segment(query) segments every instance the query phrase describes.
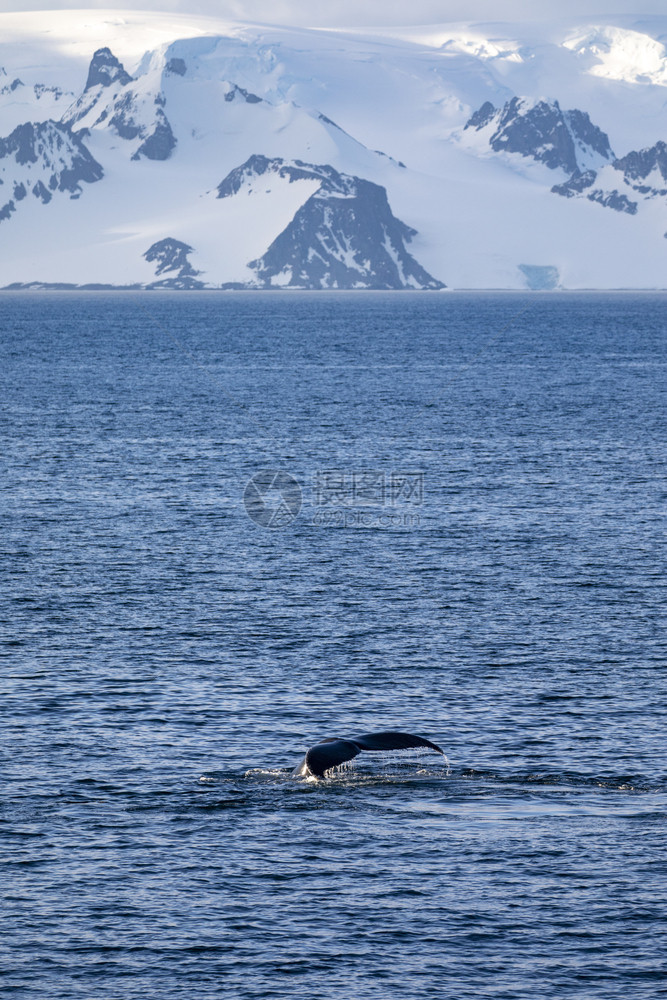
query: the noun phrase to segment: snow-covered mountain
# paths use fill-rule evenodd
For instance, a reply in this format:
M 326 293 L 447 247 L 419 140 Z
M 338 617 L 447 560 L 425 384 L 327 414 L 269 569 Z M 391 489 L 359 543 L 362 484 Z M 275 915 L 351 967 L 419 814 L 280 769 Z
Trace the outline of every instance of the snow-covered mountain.
M 667 287 L 667 19 L 603 19 L 603 23 L 450 25 L 361 31 L 287 29 L 202 18 L 109 11 L 0 14 L 0 286 L 62 285 L 197 288 L 444 288 Z

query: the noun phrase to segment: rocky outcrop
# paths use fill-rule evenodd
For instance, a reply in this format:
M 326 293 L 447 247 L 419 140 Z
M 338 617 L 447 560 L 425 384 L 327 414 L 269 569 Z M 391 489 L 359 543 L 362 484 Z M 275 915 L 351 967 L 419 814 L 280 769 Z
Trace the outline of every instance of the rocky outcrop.
M 184 76 L 188 70 L 185 62 L 181 57 L 172 57 L 165 64 L 165 73 L 181 76 Z
M 143 157 L 153 160 L 167 160 L 176 146 L 176 139 L 164 110 L 165 100 L 161 92 L 148 96 L 138 87 L 132 87 L 133 79 L 125 70 L 123 66 L 108 48 L 96 50 L 90 65 L 87 83 L 83 94 L 66 115 L 67 124 L 71 127 L 90 129 L 105 125 L 113 129 L 120 138 L 136 144 L 136 148 L 132 151 L 131 159 L 137 160 Z
M 552 187 L 552 192 L 569 198 L 581 196 L 616 211 L 633 215 L 637 213 L 640 200 L 667 196 L 667 144 L 661 141 L 653 146 L 639 151 L 631 151 L 623 157 L 616 159 L 601 174 L 591 169 L 582 173 L 577 171 L 565 182 Z M 597 181 L 614 182 L 614 171 L 621 173 L 623 183 L 635 193 L 633 198 L 621 192 L 615 187 L 610 190 L 603 186 L 592 188 Z
M 579 195 L 594 184 L 597 174 L 595 170 L 590 170 L 582 172 L 575 171 L 568 180 L 559 185 L 555 185 L 551 188 L 551 192 L 568 198 L 575 197 Z
M 125 86 L 131 82 L 133 78 L 127 73 L 120 61 L 116 58 L 108 47 L 103 47 L 94 52 L 90 65 L 87 80 L 84 90 L 86 92 L 97 86 L 108 87 L 112 84 L 117 83 L 121 86 Z
M 514 98 L 498 110 L 488 101 L 472 115 L 465 127 L 480 132 L 487 131 L 489 145 L 496 152 L 516 153 L 543 163 L 551 169 L 562 169 L 571 175 L 564 181 L 551 187 L 552 193 L 568 198 L 584 198 L 615 211 L 635 215 L 639 204 L 616 188 L 606 189 L 604 182 L 608 181 L 610 168 L 623 171 L 625 182 L 641 194 L 660 193 L 646 184 L 636 183 L 657 171 L 667 180 L 667 146 L 661 143 L 640 153 L 631 153 L 621 159 L 615 159 L 607 135 L 592 123 L 587 113 L 576 109 L 562 111 L 557 101 L 549 102 L 544 101 L 530 102 L 520 98 Z M 602 173 L 603 184 L 596 187 Z
M 0 95 L 6 95 L 14 93 L 18 88 L 24 86 L 23 82 L 19 78 L 15 78 L 11 83 L 5 84 L 0 88 Z
M 660 196 L 667 197 L 667 144 L 659 140 L 654 146 L 637 151 L 631 151 L 625 156 L 615 161 L 613 165 L 616 170 L 622 172 L 624 182 L 641 195 L 651 197 Z
M 172 238 L 165 238 L 153 244 L 143 255 L 148 262 L 156 262 L 155 272 L 157 277 L 164 274 L 169 276 L 152 283 L 146 287 L 153 288 L 195 289 L 206 287 L 202 281 L 197 280 L 197 276 L 201 273 L 192 266 L 188 259 L 189 254 L 193 252 L 193 248 L 187 244 Z
M 620 193 L 615 189 L 611 191 L 606 191 L 602 189 L 596 189 L 587 195 L 588 200 L 595 202 L 619 212 L 624 212 L 631 215 L 636 215 L 638 208 L 638 203 L 629 199 L 626 195 Z
M 82 184 L 94 183 L 102 178 L 104 171 L 85 146 L 81 138 L 73 134 L 67 126 L 52 121 L 37 123 L 28 122 L 18 126 L 7 138 L 0 138 L 0 183 L 10 183 L 13 197 L 0 207 L 0 220 L 9 218 L 16 209 L 16 205 L 30 193 L 46 205 L 56 193 L 68 193 L 71 198 L 78 198 L 82 192 Z
M 631 200 L 624 194 L 619 193 L 617 189 L 606 191 L 601 188 L 589 189 L 593 187 L 598 176 L 597 171 L 590 170 L 582 173 L 576 172 L 563 184 L 555 185 L 551 188 L 551 192 L 568 198 L 584 196 L 590 201 L 595 202 L 619 212 L 625 212 L 632 215 L 636 214 L 638 207 L 637 202 Z
M 176 145 L 176 140 L 170 124 L 162 110 L 157 109 L 153 129 L 146 135 L 141 144 L 131 158 L 136 161 L 142 156 L 152 160 L 165 160 L 169 158 Z M 142 132 L 142 136 L 146 133 Z
M 586 170 L 614 159 L 607 135 L 592 123 L 587 113 L 576 109 L 562 111 L 558 102 L 542 100 L 533 101 L 515 96 L 498 110 L 488 101 L 471 116 L 464 129 L 488 130 L 490 147 L 496 152 L 517 153 L 543 163 L 551 169 L 561 168 L 570 174 Z
M 233 84 L 231 89 L 225 94 L 225 102 L 231 102 L 237 100 L 245 101 L 245 103 L 252 104 L 262 103 L 263 99 L 258 96 L 235 84 Z
M 306 164 L 299 160 L 286 161 L 280 158 L 271 158 L 258 154 L 253 154 L 240 166 L 232 170 L 217 187 L 217 198 L 223 198 L 233 196 L 243 188 L 252 194 L 254 181 L 268 174 L 286 179 L 291 183 L 301 180 L 315 180 L 322 182 L 335 184 L 337 179 L 342 185 L 344 175 L 340 175 L 333 167 L 325 165 L 317 166 Z
M 384 187 L 358 177 L 339 173 L 331 166 L 254 156 L 233 171 L 218 185 L 218 198 L 231 197 L 245 188 L 251 194 L 256 179 L 272 173 L 292 183 L 306 180 L 318 182 L 318 187 L 297 211 L 289 225 L 276 238 L 261 258 L 251 261 L 248 266 L 255 272 L 259 287 L 288 287 L 308 289 L 389 289 L 406 288 L 437 289 L 445 286 L 425 271 L 405 248 L 416 232 L 392 215 Z

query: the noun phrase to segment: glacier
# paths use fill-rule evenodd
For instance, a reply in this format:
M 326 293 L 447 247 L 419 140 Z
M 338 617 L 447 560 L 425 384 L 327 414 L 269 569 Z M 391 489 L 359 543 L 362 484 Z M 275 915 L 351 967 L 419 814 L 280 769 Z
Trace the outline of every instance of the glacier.
M 196 289 L 455 289 L 664 288 L 667 223 L 667 49 L 667 18 L 615 17 L 589 22 L 450 24 L 361 30 L 290 28 L 195 16 L 95 10 L 0 14 L 0 287 L 108 287 Z

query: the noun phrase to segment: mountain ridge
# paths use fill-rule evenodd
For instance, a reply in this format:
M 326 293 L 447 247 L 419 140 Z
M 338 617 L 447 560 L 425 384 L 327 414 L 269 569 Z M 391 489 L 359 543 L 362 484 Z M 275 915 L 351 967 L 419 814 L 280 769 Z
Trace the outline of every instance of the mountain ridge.
M 192 19 L 188 38 L 180 18 L 93 13 L 84 31 L 62 12 L 44 14 L 54 37 L 47 41 L 30 27 L 31 17 L 0 15 L 0 27 L 9 25 L 0 57 L 0 238 L 11 250 L 0 263 L 0 286 L 46 284 L 200 288 L 345 288 L 548 287 L 664 287 L 667 220 L 667 148 L 660 114 L 667 84 L 667 18 L 647 31 L 618 25 L 529 28 L 511 26 L 455 25 L 374 33 L 280 29 L 226 22 L 208 35 L 212 21 Z M 241 196 L 220 197 L 218 187 L 251 163 L 254 185 Z

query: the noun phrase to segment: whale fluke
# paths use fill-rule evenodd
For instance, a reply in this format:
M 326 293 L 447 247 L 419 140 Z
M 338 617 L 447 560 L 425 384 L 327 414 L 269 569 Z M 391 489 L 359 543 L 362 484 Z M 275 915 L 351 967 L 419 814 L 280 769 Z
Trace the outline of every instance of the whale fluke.
M 350 739 L 327 738 L 308 750 L 303 761 L 293 772 L 293 776 L 308 776 L 323 777 L 326 771 L 356 757 L 362 750 L 371 751 L 393 750 L 420 747 L 427 747 L 441 754 L 445 752 L 438 746 L 425 738 L 401 732 L 385 731 L 384 732 L 364 734 Z

